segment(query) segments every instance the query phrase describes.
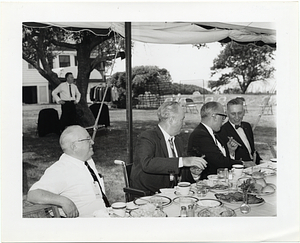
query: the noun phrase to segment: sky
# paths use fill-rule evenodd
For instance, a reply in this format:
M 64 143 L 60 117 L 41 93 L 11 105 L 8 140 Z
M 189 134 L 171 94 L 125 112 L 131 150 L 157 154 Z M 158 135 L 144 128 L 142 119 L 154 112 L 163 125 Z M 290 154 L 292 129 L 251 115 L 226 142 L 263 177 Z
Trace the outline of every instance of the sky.
M 134 42 L 134 46 L 132 52 L 132 67 L 143 65 L 152 65 L 157 66 L 160 68 L 165 68 L 170 72 L 173 82 L 185 84 L 194 84 L 202 87 L 204 82 L 198 80 L 204 79 L 206 81 L 210 78 L 211 72 L 210 68 L 213 63 L 213 59 L 217 57 L 222 48 L 220 43 L 209 43 L 207 49 L 206 47 L 199 49 L 190 45 L 153 44 L 139 42 Z M 118 72 L 125 71 L 125 59 L 123 60 L 117 59 L 117 60 L 114 66 L 113 73 Z

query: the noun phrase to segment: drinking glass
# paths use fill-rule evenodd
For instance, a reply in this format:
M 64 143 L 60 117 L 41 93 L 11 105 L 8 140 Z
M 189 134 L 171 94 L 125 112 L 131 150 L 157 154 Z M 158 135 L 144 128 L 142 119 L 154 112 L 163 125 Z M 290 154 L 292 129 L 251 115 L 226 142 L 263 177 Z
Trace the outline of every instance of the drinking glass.
M 192 173 L 193 178 L 196 182 L 199 181 L 201 173 L 202 173 L 202 169 L 196 166 L 192 166 L 191 168 L 190 166 L 191 175 Z

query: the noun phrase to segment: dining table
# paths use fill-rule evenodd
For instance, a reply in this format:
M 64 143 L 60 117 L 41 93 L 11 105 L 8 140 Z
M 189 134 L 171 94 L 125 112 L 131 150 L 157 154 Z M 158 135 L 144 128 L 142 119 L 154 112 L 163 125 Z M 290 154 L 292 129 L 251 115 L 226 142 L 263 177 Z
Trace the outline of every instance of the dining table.
M 277 170 L 276 163 L 268 161 L 263 161 L 260 164 L 255 166 L 249 170 L 249 168 L 245 169 L 241 177 L 246 179 L 251 178 L 251 174 L 247 173 L 247 171 L 263 171 L 267 169 L 274 171 L 274 173 L 264 175 L 264 179 L 267 184 L 271 184 L 274 188 L 274 192 L 270 193 L 255 195 L 258 197 L 263 199 L 263 202 L 258 204 L 250 205 L 250 211 L 247 213 L 241 213 L 240 207 L 243 202 L 236 202 L 228 203 L 222 200 L 218 200 L 216 197 L 217 192 L 214 190 L 209 190 L 205 196 L 197 193 L 196 183 L 191 184 L 191 189 L 189 195 L 186 197 L 190 197 L 197 201 L 194 205 L 194 217 L 200 217 L 198 212 L 206 207 L 199 207 L 199 202 L 204 201 L 202 200 L 212 199 L 212 201 L 221 201 L 222 203 L 221 207 L 234 211 L 234 216 L 239 217 L 275 217 L 277 214 L 277 195 L 276 191 L 277 177 Z M 131 212 L 135 210 L 142 205 L 138 202 L 151 201 L 151 198 L 156 197 L 160 197 L 165 200 L 165 204 L 163 204 L 161 209 L 167 217 L 180 217 L 182 204 L 180 202 L 180 197 L 182 197 L 179 192 L 177 188 L 170 188 L 166 190 L 162 190 L 154 195 L 138 199 L 128 203 L 127 206 L 129 213 L 129 217 L 133 215 Z M 227 189 L 221 192 L 226 193 L 232 192 L 232 189 Z M 237 182 L 239 178 L 232 178 Z

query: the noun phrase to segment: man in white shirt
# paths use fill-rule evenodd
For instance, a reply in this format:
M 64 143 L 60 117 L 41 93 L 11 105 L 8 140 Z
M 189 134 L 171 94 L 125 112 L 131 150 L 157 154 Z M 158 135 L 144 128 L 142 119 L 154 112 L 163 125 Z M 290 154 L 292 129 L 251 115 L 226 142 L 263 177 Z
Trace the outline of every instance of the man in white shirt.
M 145 131 L 139 135 L 135 150 L 135 156 L 131 173 L 131 184 L 133 188 L 139 189 L 150 192 L 151 195 L 163 188 L 168 188 L 176 186 L 176 180 L 181 173 L 181 181 L 187 181 L 193 178 L 190 172 L 190 167 L 195 166 L 199 167 L 202 171 L 206 166 L 206 161 L 201 157 L 183 157 L 183 143 L 179 135 L 177 137 L 181 130 L 185 116 L 185 112 L 179 103 L 171 101 L 168 102 L 165 102 L 159 107 L 157 112 L 159 123 L 154 129 Z
M 106 213 L 107 199 L 104 193 L 104 188 L 103 181 L 100 177 L 91 156 L 94 154 L 92 145 L 94 144 L 88 132 L 82 127 L 75 125 L 65 129 L 60 138 L 60 145 L 64 153 L 61 156 L 58 161 L 49 167 L 39 181 L 32 185 L 28 193 L 27 200 L 34 203 L 43 204 L 53 204 L 61 207 L 64 213 L 68 217 L 92 217 L 94 211 L 103 210 L 104 214 Z
M 68 126 L 77 124 L 76 119 L 76 107 L 75 105 L 79 103 L 81 96 L 81 95 L 77 87 L 74 83 L 74 78 L 72 73 L 70 72 L 69 72 L 65 74 L 66 82 L 63 82 L 52 91 L 52 95 L 55 101 L 59 104 L 61 104 L 62 112 L 60 120 L 61 124 L 61 129 L 62 131 Z

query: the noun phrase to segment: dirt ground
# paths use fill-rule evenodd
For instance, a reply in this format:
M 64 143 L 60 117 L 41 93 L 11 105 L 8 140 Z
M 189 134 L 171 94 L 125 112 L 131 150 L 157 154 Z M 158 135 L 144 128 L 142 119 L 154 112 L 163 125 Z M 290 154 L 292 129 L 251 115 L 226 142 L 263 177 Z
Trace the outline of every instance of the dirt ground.
M 110 109 L 109 112 L 111 126 L 103 130 L 98 130 L 95 142 L 94 149 L 95 153 L 93 157 L 96 163 L 97 168 L 104 176 L 106 188 L 106 192 L 110 202 L 124 200 L 124 195 L 123 190 L 124 182 L 121 167 L 112 163 L 116 159 L 127 160 L 127 139 L 126 110 L 122 109 Z M 38 115 L 39 111 L 45 108 L 55 108 L 60 113 L 60 106 L 55 104 L 47 105 L 23 105 L 23 168 L 27 173 L 28 180 L 27 184 L 29 188 L 43 173 L 45 169 L 57 160 L 61 154 L 61 150 L 58 143 L 59 135 L 51 134 L 44 137 L 38 137 L 36 132 Z M 254 132 L 256 148 L 264 160 L 269 160 L 275 157 L 271 152 L 269 145 L 273 145 L 276 150 L 276 133 L 277 129 L 276 116 L 276 96 L 272 96 L 272 111 L 265 109 L 264 115 L 260 114 L 262 110 L 260 106 L 262 100 L 265 95 L 243 95 L 246 100 L 247 110 L 244 120 L 249 122 L 252 126 L 256 124 Z M 135 142 L 136 136 L 145 129 L 151 128 L 157 124 L 156 110 L 143 110 L 133 109 L 133 145 Z M 189 135 L 193 129 L 197 126 L 200 121 L 199 113 L 188 111 L 186 114 L 185 123 L 182 129 L 182 137 L 187 143 Z M 228 100 L 238 95 L 222 95 Z M 209 95 L 216 101 L 221 95 Z M 200 110 L 202 104 L 197 104 L 197 109 Z M 25 185 L 25 191 L 27 190 Z

